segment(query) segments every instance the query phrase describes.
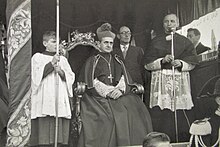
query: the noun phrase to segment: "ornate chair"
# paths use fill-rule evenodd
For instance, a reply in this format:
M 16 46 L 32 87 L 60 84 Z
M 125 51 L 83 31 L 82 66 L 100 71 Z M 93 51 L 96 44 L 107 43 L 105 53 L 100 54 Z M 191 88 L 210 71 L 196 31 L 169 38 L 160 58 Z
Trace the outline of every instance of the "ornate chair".
M 73 88 L 74 88 L 74 98 L 71 100 L 72 116 L 70 135 L 71 137 L 69 142 L 70 146 L 77 146 L 77 143 L 78 139 L 82 126 L 82 122 L 80 114 L 80 103 L 84 93 L 86 89 L 86 84 L 80 81 L 79 78 L 81 70 L 84 64 L 89 57 L 96 54 L 96 53 L 100 51 L 99 46 L 99 42 L 94 40 L 95 34 L 90 32 L 84 33 L 80 33 L 77 31 L 75 31 L 71 33 L 71 37 L 69 42 L 62 41 L 62 45 L 64 46 L 65 51 L 69 52 L 68 53 L 68 60 L 72 69 L 76 75 L 76 81 Z M 136 94 L 141 96 L 142 100 L 143 98 L 144 89 L 141 84 L 137 84 L 135 83 L 129 86 L 131 86 L 131 91 Z

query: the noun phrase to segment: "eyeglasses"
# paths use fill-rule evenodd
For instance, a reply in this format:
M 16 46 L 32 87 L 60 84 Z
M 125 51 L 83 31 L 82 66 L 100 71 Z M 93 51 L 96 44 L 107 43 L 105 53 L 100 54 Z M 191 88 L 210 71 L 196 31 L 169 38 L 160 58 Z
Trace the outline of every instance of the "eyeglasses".
M 127 32 L 123 31 L 125 32 L 120 32 L 121 35 L 131 35 L 131 32 L 127 31 L 129 32 Z

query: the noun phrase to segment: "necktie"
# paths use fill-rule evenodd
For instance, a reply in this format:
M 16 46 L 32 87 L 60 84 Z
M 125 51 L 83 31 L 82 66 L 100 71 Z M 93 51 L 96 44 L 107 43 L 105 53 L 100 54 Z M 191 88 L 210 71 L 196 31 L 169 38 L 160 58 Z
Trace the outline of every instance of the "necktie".
M 127 49 L 127 47 L 125 46 L 123 46 L 123 52 L 122 52 L 124 59 L 126 57 Z

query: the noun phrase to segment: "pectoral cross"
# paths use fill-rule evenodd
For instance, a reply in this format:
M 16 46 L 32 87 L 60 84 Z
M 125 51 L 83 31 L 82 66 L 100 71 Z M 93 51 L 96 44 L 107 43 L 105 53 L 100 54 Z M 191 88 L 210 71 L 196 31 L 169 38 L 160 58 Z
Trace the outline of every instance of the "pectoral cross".
M 110 74 L 108 77 L 108 78 L 110 81 L 110 83 L 113 83 L 113 77 L 111 73 Z
M 111 85 L 113 82 L 113 78 L 115 77 L 112 76 L 111 67 L 111 61 L 112 57 L 110 53 L 109 56 L 110 54 L 109 61 L 107 60 L 102 56 L 99 57 L 103 58 L 104 61 L 107 62 L 109 70 L 109 76 L 107 77 L 110 81 Z

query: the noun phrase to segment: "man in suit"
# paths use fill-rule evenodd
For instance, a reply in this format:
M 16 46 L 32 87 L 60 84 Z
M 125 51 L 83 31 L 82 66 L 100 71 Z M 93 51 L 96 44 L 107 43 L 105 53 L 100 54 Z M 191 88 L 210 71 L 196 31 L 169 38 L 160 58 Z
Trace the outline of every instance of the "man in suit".
M 187 31 L 187 37 L 193 44 L 196 49 L 197 55 L 201 54 L 208 50 L 212 50 L 210 48 L 205 46 L 200 42 L 199 42 L 201 35 L 200 31 L 198 29 L 194 28 L 189 28 Z
M 119 31 L 119 35 L 118 33 L 117 36 L 120 42 L 120 46 L 115 48 L 113 52 L 117 54 L 122 58 L 129 73 L 133 81 L 133 82 L 138 83 L 143 85 L 144 84 L 143 75 L 144 70 L 143 61 L 142 62 L 144 54 L 144 53 L 142 48 L 134 46 L 130 44 L 131 38 L 131 33 L 130 29 L 126 26 L 122 26 Z

